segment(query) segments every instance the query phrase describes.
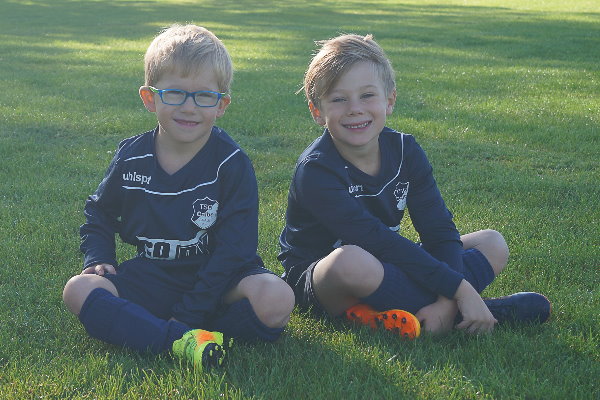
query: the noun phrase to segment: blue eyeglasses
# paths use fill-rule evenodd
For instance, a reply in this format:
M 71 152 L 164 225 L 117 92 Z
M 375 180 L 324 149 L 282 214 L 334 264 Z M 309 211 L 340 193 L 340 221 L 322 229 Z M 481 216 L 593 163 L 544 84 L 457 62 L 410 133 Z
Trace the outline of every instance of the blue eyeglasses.
M 161 100 L 164 104 L 177 106 L 184 104 L 188 97 L 192 97 L 197 107 L 213 107 L 217 105 L 221 98 L 228 93 L 223 93 L 211 91 L 203 91 L 189 92 L 184 90 L 174 89 L 166 89 L 162 90 L 149 86 L 150 90 L 158 94 Z

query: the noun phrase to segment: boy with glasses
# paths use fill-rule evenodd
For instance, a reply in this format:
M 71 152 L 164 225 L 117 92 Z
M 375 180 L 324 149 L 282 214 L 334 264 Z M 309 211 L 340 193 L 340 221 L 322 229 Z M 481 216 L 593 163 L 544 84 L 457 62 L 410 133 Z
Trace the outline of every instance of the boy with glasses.
M 299 157 L 289 192 L 285 227 L 280 237 L 281 251 L 279 257 L 285 269 L 284 279 L 294 288 L 297 302 L 301 307 L 334 316 L 345 315 L 348 319 L 373 327 L 379 326 L 409 338 L 419 336 L 421 328 L 434 333 L 446 332 L 455 326 L 470 333 L 490 332 L 497 322 L 545 321 L 550 313 L 550 302 L 538 293 L 521 293 L 497 299 L 481 299 L 480 294 L 506 266 L 509 250 L 502 236 L 490 229 L 460 236 L 437 187 L 427 157 L 413 136 L 395 131 L 385 126 L 387 116 L 392 113 L 396 98 L 394 71 L 382 49 L 370 36 L 344 35 L 324 42 L 305 73 L 304 88 L 310 111 L 315 122 L 325 128 L 323 135 L 314 141 Z M 400 222 L 406 210 L 410 210 L 410 218 L 423 244 L 414 243 L 399 234 Z
M 64 288 L 63 299 L 70 311 L 77 315 L 90 336 L 114 344 L 156 353 L 172 351 L 174 355 L 191 362 L 198 368 L 222 363 L 231 339 L 275 341 L 283 331 L 294 305 L 293 293 L 286 283 L 266 268 L 256 252 L 258 239 L 258 197 L 256 180 L 250 160 L 226 132 L 214 125 L 216 119 L 222 116 L 230 103 L 229 91 L 232 78 L 232 63 L 227 51 L 219 39 L 208 30 L 194 25 L 175 25 L 161 32 L 150 45 L 145 56 L 145 84 L 138 91 L 147 110 L 156 114 L 158 125 L 155 129 L 122 141 L 98 189 L 87 201 L 84 212 L 87 220 L 81 227 L 81 249 L 84 254 L 84 271 L 70 279 Z M 138 256 L 119 265 L 116 260 L 115 233 L 125 242 L 137 247 Z

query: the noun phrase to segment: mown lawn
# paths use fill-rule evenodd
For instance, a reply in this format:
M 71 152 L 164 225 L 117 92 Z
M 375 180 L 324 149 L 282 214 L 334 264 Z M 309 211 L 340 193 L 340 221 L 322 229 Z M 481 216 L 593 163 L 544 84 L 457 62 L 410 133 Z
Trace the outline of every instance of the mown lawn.
M 470 399 L 474 398 L 573 399 L 600 399 L 600 166 L 600 71 L 600 5 L 593 1 L 442 0 L 316 1 L 149 0 L 135 1 L 4 0 L 0 5 L 0 343 L 0 399 L 68 398 L 131 399 L 197 398 L 224 399 Z M 431 160 L 439 186 L 461 232 L 490 228 L 503 232 L 512 251 L 508 269 L 483 294 L 493 296 L 520 291 L 540 291 L 553 300 L 553 318 L 544 326 L 502 327 L 489 336 L 470 337 L 457 332 L 444 337 L 423 336 L 411 342 L 295 312 L 283 338 L 274 345 L 236 346 L 224 369 L 199 374 L 170 358 L 141 355 L 92 340 L 61 302 L 63 284 L 81 268 L 78 233 L 84 200 L 97 186 L 119 140 L 154 127 L 155 117 L 144 109 L 136 91 L 143 82 L 143 53 L 158 29 L 176 22 L 193 22 L 211 29 L 222 39 L 232 55 L 236 69 L 232 104 L 219 124 L 245 148 L 255 164 L 261 197 L 260 252 L 268 266 L 279 273 L 277 237 L 283 226 L 287 191 L 296 156 L 321 132 L 310 117 L 303 96 L 296 94 L 315 42 L 345 32 L 372 33 L 388 53 L 397 71 L 398 103 L 388 125 L 416 136 Z M 402 232 L 414 240 L 418 239 L 409 221 L 405 221 Z M 132 249 L 120 247 L 120 258 L 131 257 Z

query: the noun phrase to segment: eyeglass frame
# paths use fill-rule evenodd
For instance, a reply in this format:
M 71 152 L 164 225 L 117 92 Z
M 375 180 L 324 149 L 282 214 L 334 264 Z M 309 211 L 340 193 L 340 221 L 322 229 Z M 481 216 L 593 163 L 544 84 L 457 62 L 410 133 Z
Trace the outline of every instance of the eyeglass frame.
M 195 105 L 199 107 L 205 108 L 209 108 L 217 106 L 222 98 L 229 94 L 226 92 L 218 92 L 207 90 L 202 90 L 193 92 L 189 92 L 184 90 L 178 89 L 158 89 L 152 86 L 147 86 L 151 91 L 158 94 L 163 104 L 168 105 L 177 106 L 182 105 L 186 102 L 189 97 L 191 97 Z M 175 91 L 185 93 L 186 96 L 182 102 L 177 104 L 169 103 L 165 102 L 163 98 L 163 92 Z M 211 93 L 217 95 L 217 99 L 214 105 L 201 105 L 197 103 L 195 96 L 198 93 Z

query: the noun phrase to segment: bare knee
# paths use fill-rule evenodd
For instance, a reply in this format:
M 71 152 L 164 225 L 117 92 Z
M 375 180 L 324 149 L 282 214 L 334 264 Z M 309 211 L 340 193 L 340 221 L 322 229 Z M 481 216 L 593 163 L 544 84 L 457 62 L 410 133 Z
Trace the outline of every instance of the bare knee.
M 329 271 L 331 278 L 344 287 L 348 289 L 349 293 L 357 297 L 366 297 L 379 287 L 383 278 L 383 269 L 379 260 L 362 248 L 354 245 L 346 245 L 333 251 L 329 257 L 333 256 L 332 262 L 332 266 Z
M 256 315 L 262 323 L 271 328 L 279 328 L 283 327 L 288 323 L 295 304 L 295 299 L 294 294 L 290 286 L 277 276 L 269 274 L 251 275 L 240 282 L 240 286 L 245 286 L 244 294 L 249 300 Z
M 75 315 L 79 315 L 82 306 L 90 293 L 97 288 L 104 288 L 117 296 L 118 293 L 115 287 L 109 280 L 97 275 L 91 274 L 73 276 L 66 284 L 63 290 L 63 300 L 68 309 Z
M 508 261 L 509 253 L 508 246 L 503 236 L 497 231 L 491 229 L 487 229 L 467 234 L 462 237 L 465 249 L 472 248 L 478 249 L 486 258 L 493 268 L 495 275 L 498 275 L 505 267 Z

